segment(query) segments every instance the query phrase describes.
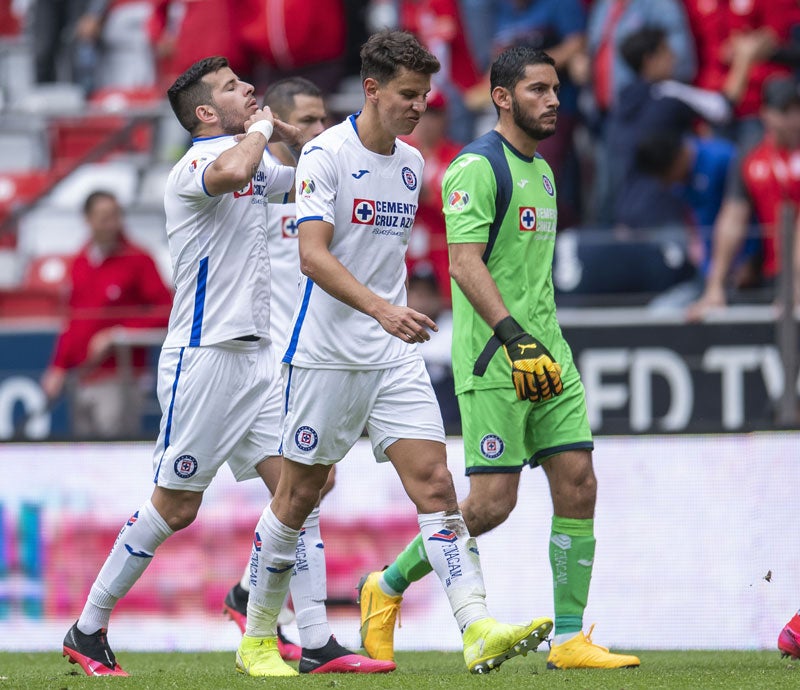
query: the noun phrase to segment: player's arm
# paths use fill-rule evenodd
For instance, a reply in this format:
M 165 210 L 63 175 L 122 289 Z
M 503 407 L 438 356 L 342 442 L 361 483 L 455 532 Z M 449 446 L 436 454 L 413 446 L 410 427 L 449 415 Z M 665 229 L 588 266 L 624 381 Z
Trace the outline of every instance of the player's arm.
M 511 367 L 513 381 L 518 399 L 534 402 L 551 398 L 560 394 L 563 390 L 561 379 L 561 368 L 544 345 L 525 330 L 511 315 L 505 304 L 494 280 L 482 259 L 486 244 L 476 243 L 451 243 L 449 247 L 450 257 L 450 274 L 477 312 L 493 330 L 495 335 L 502 344 Z
M 329 250 L 334 230 L 333 225 L 325 221 L 313 219 L 301 221 L 298 232 L 301 271 L 330 295 L 353 308 L 374 318 L 390 334 L 406 342 L 423 342 L 431 339 L 428 330 L 437 331 L 435 323 L 427 316 L 408 307 L 394 305 L 377 295 L 357 280 L 350 272 Z
M 745 239 L 751 209 L 748 201 L 740 198 L 728 198 L 722 205 L 714 226 L 712 248 L 712 258 L 704 292 L 700 299 L 689 307 L 686 317 L 691 321 L 700 321 L 713 309 L 726 306 L 725 284 L 734 260 Z
M 244 124 L 246 134 L 237 144 L 220 154 L 203 172 L 203 184 L 205 190 L 211 197 L 240 190 L 248 185 L 254 176 L 262 159 L 268 141 L 272 134 L 274 120 L 269 108 L 257 109 Z

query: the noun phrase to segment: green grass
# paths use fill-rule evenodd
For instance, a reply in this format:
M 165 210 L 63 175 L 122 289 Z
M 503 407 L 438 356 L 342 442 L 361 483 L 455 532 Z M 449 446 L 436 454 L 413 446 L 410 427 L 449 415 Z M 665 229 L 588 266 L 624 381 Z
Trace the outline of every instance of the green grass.
M 471 676 L 466 672 L 461 655 L 456 653 L 398 653 L 398 670 L 392 674 L 367 676 L 337 675 L 313 675 L 284 679 L 255 679 L 245 677 L 234 671 L 234 653 L 120 653 L 119 659 L 131 678 L 88 678 L 77 666 L 71 665 L 57 653 L 0 653 L 0 690 L 77 690 L 83 688 L 124 688 L 131 690 L 185 689 L 190 690 L 223 690 L 229 688 L 332 688 L 343 690 L 354 688 L 412 690 L 478 688 L 513 690 L 525 688 L 568 688 L 572 690 L 622 690 L 666 688 L 696 689 L 707 688 L 780 690 L 800 687 L 800 663 L 781 659 L 778 652 L 766 651 L 752 652 L 714 651 L 666 652 L 647 651 L 639 653 L 642 668 L 613 671 L 545 671 L 546 655 L 542 652 L 509 661 L 498 671 L 485 676 Z

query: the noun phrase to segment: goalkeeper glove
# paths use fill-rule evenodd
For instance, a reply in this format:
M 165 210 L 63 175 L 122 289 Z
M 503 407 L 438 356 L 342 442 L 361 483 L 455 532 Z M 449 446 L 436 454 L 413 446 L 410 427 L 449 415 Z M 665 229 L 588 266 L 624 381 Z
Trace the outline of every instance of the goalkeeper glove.
M 547 400 L 562 393 L 561 367 L 542 343 L 526 332 L 522 328 L 512 317 L 508 316 L 500 321 L 494 328 L 494 333 L 503 345 L 506 356 L 511 366 L 512 378 L 518 399 L 535 402 Z

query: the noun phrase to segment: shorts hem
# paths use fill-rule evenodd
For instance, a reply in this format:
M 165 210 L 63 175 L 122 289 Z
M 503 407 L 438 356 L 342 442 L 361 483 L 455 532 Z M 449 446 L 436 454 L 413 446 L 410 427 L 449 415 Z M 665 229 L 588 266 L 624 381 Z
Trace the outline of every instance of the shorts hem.
M 467 467 L 465 470 L 465 475 L 468 476 L 472 474 L 508 474 L 515 473 L 520 474 L 525 464 L 517 466 L 500 466 L 496 467 L 492 466 L 481 466 Z
M 592 441 L 582 441 L 548 448 L 538 451 L 528 460 L 527 464 L 532 468 L 539 466 L 541 461 L 560 453 L 572 450 L 594 450 L 594 445 Z

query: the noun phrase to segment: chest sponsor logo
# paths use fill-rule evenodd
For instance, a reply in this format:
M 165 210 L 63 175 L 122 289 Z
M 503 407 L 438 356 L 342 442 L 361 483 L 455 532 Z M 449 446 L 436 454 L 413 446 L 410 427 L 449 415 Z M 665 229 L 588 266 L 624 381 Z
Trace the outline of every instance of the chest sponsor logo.
M 282 235 L 284 238 L 291 239 L 296 239 L 298 235 L 298 228 L 295 216 L 283 216 L 281 221 Z
M 537 230 L 537 218 L 536 209 L 532 207 L 523 206 L 525 207 L 519 207 L 519 231 L 528 231 L 532 232 Z
M 412 191 L 416 189 L 418 183 L 416 174 L 408 167 L 404 167 L 402 170 L 402 179 L 405 185 L 408 189 Z
M 554 197 L 554 187 L 547 175 L 542 175 L 542 181 L 543 187 L 545 191 L 549 196 Z
M 365 199 L 354 199 L 351 222 L 355 224 L 368 225 L 373 225 L 374 223 L 376 213 L 374 201 Z

